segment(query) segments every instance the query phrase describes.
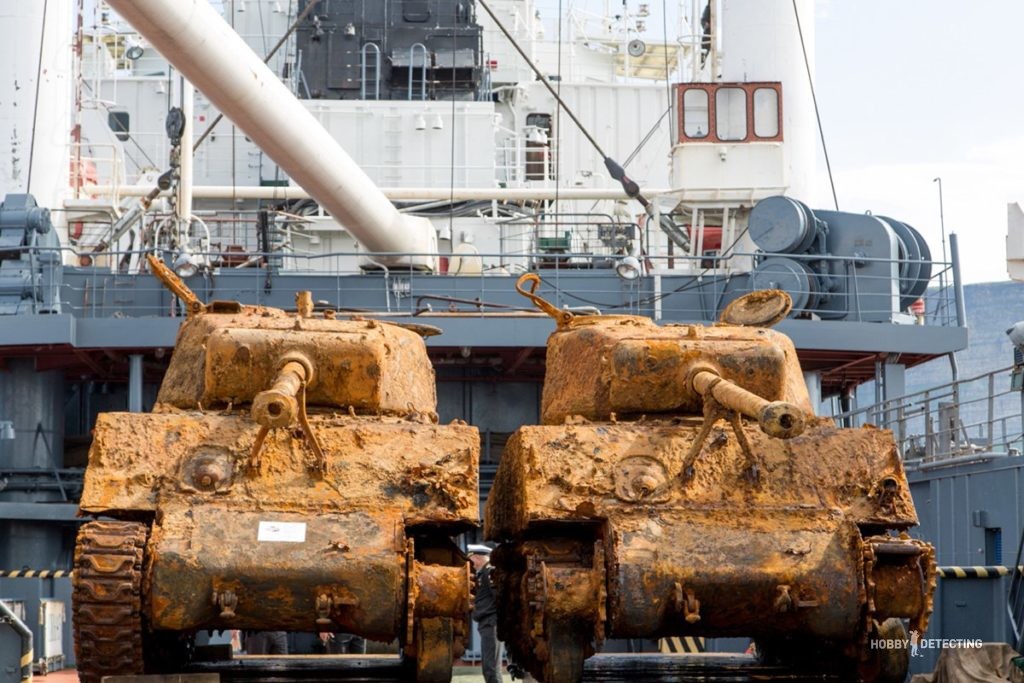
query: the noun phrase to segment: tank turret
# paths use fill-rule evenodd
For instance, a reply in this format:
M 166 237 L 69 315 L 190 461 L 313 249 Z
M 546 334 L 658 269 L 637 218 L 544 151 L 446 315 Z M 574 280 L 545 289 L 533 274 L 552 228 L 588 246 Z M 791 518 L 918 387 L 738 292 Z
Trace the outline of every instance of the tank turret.
M 491 558 L 500 611 L 499 636 L 540 681 L 579 681 L 585 659 L 608 638 L 657 638 L 667 636 L 751 637 L 762 657 L 809 669 L 830 666 L 870 681 L 902 681 L 908 664 L 905 651 L 892 658 L 867 646 L 871 639 L 903 639 L 908 629 L 925 632 L 936 575 L 932 547 L 905 534 L 917 521 L 903 467 L 891 434 L 873 427 L 843 429 L 814 416 L 792 341 L 769 327 L 787 316 L 792 302 L 783 291 L 759 291 L 733 302 L 716 325 L 658 325 L 643 316 L 577 316 L 552 306 L 534 293 L 540 279 L 530 273 L 520 278 L 520 291 L 558 322 L 549 340 L 540 426 L 523 427 L 508 441 L 486 509 L 485 536 L 501 544 Z
M 425 326 L 414 329 L 375 320 L 335 318 L 331 312 L 314 313 L 307 294 L 298 296 L 297 313 L 227 302 L 201 303 L 175 276 L 150 257 L 152 267 L 185 302 L 188 312 L 152 413 L 104 413 L 97 419 L 81 503 L 82 512 L 107 519 L 83 524 L 76 549 L 74 619 L 80 678 L 88 683 L 107 675 L 171 670 L 186 663 L 193 633 L 204 628 L 349 633 L 402 645 L 412 681 L 447 681 L 468 626 L 471 580 L 469 565 L 452 538 L 477 524 L 477 472 L 479 441 L 476 429 L 461 424 L 437 425 L 434 376 L 421 335 L 438 332 Z

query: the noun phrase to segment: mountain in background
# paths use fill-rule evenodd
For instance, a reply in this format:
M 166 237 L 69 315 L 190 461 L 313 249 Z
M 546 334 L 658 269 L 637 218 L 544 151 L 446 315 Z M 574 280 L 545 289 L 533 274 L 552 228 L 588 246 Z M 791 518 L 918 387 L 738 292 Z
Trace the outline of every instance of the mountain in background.
M 960 381 L 960 419 L 970 441 L 983 444 L 987 436 L 988 410 L 988 378 L 973 379 L 998 370 L 1008 370 L 996 374 L 993 380 L 997 397 L 992 407 L 996 424 L 994 437 L 996 441 L 1004 441 L 1007 434 L 1011 440 L 1021 437 L 1021 394 L 1010 390 L 1010 372 L 1007 368 L 1013 364 L 1013 347 L 1005 331 L 1013 324 L 1024 319 L 1024 283 L 1006 281 L 967 285 L 964 289 L 966 315 L 969 331 L 969 347 L 956 354 Z M 951 383 L 952 377 L 948 357 L 942 357 L 906 371 L 907 395 L 930 390 Z M 858 406 L 865 407 L 874 402 L 874 382 L 860 386 L 858 393 Z M 935 390 L 930 393 L 932 411 L 936 410 L 936 401 L 952 401 L 951 388 L 945 387 L 945 396 Z M 923 429 L 923 420 L 908 420 L 908 434 L 919 434 Z M 911 396 L 912 404 L 919 405 L 923 403 L 924 396 Z

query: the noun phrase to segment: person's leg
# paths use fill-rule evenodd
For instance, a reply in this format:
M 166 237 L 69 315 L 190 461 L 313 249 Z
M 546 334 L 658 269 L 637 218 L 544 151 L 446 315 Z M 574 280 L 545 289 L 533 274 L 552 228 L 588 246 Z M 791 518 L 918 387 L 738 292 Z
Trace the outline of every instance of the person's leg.
M 352 634 L 339 634 L 338 639 L 340 645 L 339 654 L 366 654 L 366 640 L 359 636 Z
M 481 660 L 483 677 L 486 683 L 501 683 L 502 679 L 501 672 L 501 645 L 497 639 L 496 625 L 482 625 L 478 628 L 481 640 Z
M 288 655 L 288 650 L 287 633 L 283 631 L 275 631 L 267 633 L 269 642 L 268 654 L 277 655 Z
M 268 654 L 268 649 L 267 634 L 264 632 L 251 632 L 246 635 L 244 646 L 247 654 L 251 655 L 264 654 Z

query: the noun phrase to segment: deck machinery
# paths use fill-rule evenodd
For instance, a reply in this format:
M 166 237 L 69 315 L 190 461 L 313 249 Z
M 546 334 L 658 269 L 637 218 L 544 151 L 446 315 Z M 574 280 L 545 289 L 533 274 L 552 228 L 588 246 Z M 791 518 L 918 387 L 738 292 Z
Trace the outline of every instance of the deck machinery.
M 492 557 L 500 614 L 499 633 L 514 657 L 545 683 L 580 681 L 584 661 L 607 638 L 656 638 L 666 636 L 752 636 L 762 657 L 799 667 L 828 662 L 867 681 L 903 681 L 908 665 L 907 650 L 880 650 L 877 640 L 901 640 L 926 630 L 935 583 L 934 548 L 904 533 L 918 521 L 892 434 L 872 427 L 842 429 L 813 415 L 792 341 L 769 327 L 786 316 L 791 304 L 785 292 L 755 292 L 734 302 L 717 325 L 656 325 L 649 318 L 630 316 L 577 316 L 552 306 L 534 293 L 540 279 L 530 273 L 520 278 L 521 291 L 558 322 L 548 342 L 541 426 L 523 426 L 507 445 L 486 510 L 485 534 L 501 544 Z
M 187 663 L 194 632 L 205 628 L 351 633 L 382 641 L 399 640 L 409 667 L 408 681 L 447 681 L 468 629 L 471 588 L 470 566 L 452 538 L 477 524 L 479 438 L 475 427 L 437 424 L 434 374 L 421 335 L 435 330 L 313 313 L 309 297 L 298 297 L 298 314 L 228 302 L 201 303 L 160 263 L 150 256 L 151 266 L 187 301 L 191 315 L 183 326 L 153 413 L 105 413 L 98 418 L 81 500 L 81 511 L 104 518 L 82 525 L 75 553 L 74 626 L 80 679 L 85 683 L 98 683 L 103 675 L 173 670 Z

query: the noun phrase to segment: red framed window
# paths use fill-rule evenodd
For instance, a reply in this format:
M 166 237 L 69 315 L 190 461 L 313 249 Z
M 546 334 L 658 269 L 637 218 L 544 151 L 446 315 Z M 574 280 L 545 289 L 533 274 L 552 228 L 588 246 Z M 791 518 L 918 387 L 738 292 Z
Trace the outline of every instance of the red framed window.
M 752 82 L 748 83 L 689 83 L 677 85 L 678 138 L 680 142 L 711 142 L 732 143 L 766 141 L 783 141 L 782 114 L 782 85 L 778 82 Z

